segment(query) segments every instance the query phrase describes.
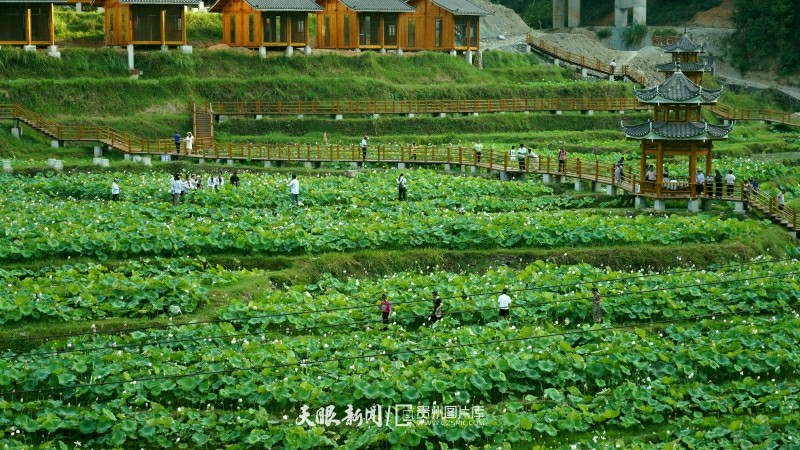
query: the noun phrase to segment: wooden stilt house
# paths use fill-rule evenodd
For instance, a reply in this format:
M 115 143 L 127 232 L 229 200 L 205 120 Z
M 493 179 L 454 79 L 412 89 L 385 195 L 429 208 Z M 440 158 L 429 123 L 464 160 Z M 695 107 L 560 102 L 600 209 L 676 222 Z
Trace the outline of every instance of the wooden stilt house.
M 233 47 L 275 47 L 304 46 L 308 44 L 308 19 L 309 13 L 319 11 L 323 8 L 312 0 L 218 0 L 208 11 L 222 13 L 223 17 L 223 43 Z
M 400 0 L 317 0 L 322 6 L 324 10 L 317 12 L 317 47 L 324 49 L 397 49 L 400 41 L 400 31 L 399 22 L 401 14 L 414 12 L 414 8 Z
M 105 0 L 100 4 L 95 5 L 105 7 L 105 44 L 110 45 L 148 45 L 177 46 L 186 45 L 186 6 L 196 6 L 200 0 Z
M 403 14 L 401 18 L 401 29 L 404 30 L 402 44 L 403 50 L 460 51 L 471 50 L 475 51 L 479 49 L 480 35 L 480 17 L 491 14 L 466 0 L 412 0 L 408 3 L 415 8 L 415 12 Z
M 26 45 L 33 46 L 55 45 L 53 14 L 53 4 L 66 4 L 66 0 L 58 1 L 18 1 L 0 0 L 0 45 Z

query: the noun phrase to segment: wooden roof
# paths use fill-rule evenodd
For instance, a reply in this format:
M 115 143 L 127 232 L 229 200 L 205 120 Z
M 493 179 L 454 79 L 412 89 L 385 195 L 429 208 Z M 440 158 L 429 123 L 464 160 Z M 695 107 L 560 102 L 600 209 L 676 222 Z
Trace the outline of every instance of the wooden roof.
M 685 30 L 684 34 L 674 43 L 662 46 L 662 49 L 667 53 L 696 53 L 703 52 L 703 45 L 697 44 L 691 41 L 688 36 L 688 34 Z
M 319 11 L 323 9 L 322 7 L 312 0 L 245 0 L 252 8 L 258 11 L 281 11 L 310 12 Z M 211 12 L 222 12 L 225 5 L 232 0 L 217 0 L 209 10 Z
M 430 0 L 436 5 L 455 15 L 483 16 L 490 15 L 492 13 L 477 6 L 466 0 Z
M 644 123 L 630 126 L 626 126 L 623 122 L 622 127 L 625 132 L 626 137 L 634 139 L 661 140 L 709 140 L 726 139 L 734 125 L 723 126 L 710 124 L 706 122 L 655 122 L 649 121 Z
M 716 103 L 721 94 L 722 89 L 710 90 L 696 84 L 687 78 L 679 69 L 660 85 L 654 87 L 643 89 L 635 89 L 635 95 L 640 102 L 654 104 L 667 104 L 671 103 L 688 104 L 711 104 Z
M 413 12 L 416 10 L 401 0 L 340 0 L 346 7 L 356 12 Z

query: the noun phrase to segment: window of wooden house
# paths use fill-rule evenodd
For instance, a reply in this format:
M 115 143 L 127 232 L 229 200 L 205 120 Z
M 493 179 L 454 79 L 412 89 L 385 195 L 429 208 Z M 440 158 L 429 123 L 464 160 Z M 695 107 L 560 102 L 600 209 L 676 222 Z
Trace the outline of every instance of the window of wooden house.
M 330 15 L 325 15 L 324 18 L 324 47 L 331 47 L 331 34 L 330 19 Z M 349 36 L 345 30 L 345 39 L 349 42 Z M 349 17 L 345 16 L 345 25 L 349 24 L 348 23 L 348 18 Z M 344 28 L 347 29 L 347 26 Z
M 294 15 L 293 18 L 294 23 L 293 27 L 292 42 L 302 43 L 306 42 L 305 23 L 305 16 L 299 15 Z
M 131 7 L 131 13 L 133 21 L 133 40 L 141 42 L 161 42 L 161 5 L 136 5 L 135 9 Z
M 368 14 L 364 14 L 359 17 L 359 44 L 367 46 L 370 45 L 376 45 L 380 43 L 378 41 L 379 37 L 379 30 L 380 22 L 379 18 Z
M 437 49 L 442 47 L 442 19 L 437 17 L 435 20 L 434 41 L 434 45 Z
M 248 17 L 248 42 L 253 43 L 255 42 L 255 18 L 253 14 L 249 14 Z
M 345 14 L 343 18 L 343 47 L 350 47 L 351 43 L 350 42 L 350 14 Z
M 25 7 L 22 5 L 10 4 L 0 4 L 0 41 L 25 41 Z
M 412 48 L 416 47 L 416 20 L 413 18 L 408 19 L 407 32 L 407 47 Z
M 129 40 L 127 33 L 127 16 L 125 8 L 120 8 L 120 36 L 123 41 L 128 42 Z
M 467 17 L 460 16 L 455 18 L 454 31 L 454 46 L 459 47 L 465 47 L 467 42 Z
M 45 6 L 36 4 L 31 6 L 31 40 L 35 42 L 38 41 L 50 41 L 50 5 L 48 4 Z
M 397 29 L 398 15 L 394 14 L 388 14 L 384 16 L 384 40 L 383 44 L 386 46 L 397 46 Z
M 229 37 L 230 43 L 231 45 L 235 45 L 237 41 L 236 38 L 236 17 L 235 13 L 230 15 L 229 26 Z
M 165 7 L 165 41 L 172 42 L 183 42 L 183 15 L 184 5 L 170 5 Z
M 285 35 L 285 27 L 282 26 L 282 17 L 279 15 L 262 13 L 263 42 L 268 43 L 279 43 L 286 42 Z
M 469 46 L 477 48 L 478 46 L 478 34 L 479 20 L 477 17 L 473 17 L 469 22 Z

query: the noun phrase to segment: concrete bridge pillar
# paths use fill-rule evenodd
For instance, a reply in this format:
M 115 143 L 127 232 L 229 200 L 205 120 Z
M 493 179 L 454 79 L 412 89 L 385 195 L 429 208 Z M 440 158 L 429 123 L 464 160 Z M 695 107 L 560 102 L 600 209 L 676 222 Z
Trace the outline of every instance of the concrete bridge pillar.
M 654 202 L 654 209 L 661 211 L 665 211 L 666 209 L 666 201 L 663 199 L 656 199 Z
M 500 180 L 503 181 L 509 181 L 510 179 L 510 177 L 509 172 L 504 171 L 500 171 Z
M 712 208 L 713 204 L 713 200 L 709 198 L 705 198 L 703 199 L 702 200 L 702 210 L 705 211 L 710 211 Z
M 645 198 L 638 195 L 635 199 L 635 209 L 644 209 L 647 207 L 647 203 Z
M 564 0 L 553 0 L 553 28 L 555 29 L 564 28 L 566 20 L 566 5 Z
M 629 12 L 632 12 L 632 19 L 634 23 L 646 24 L 646 16 L 647 4 L 646 0 L 615 0 L 615 27 L 625 27 L 633 24 L 628 24 L 628 16 Z
M 545 184 L 549 184 L 553 183 L 553 175 L 549 174 L 543 174 L 543 183 Z
M 618 195 L 617 194 L 617 190 L 616 186 L 612 185 L 607 185 L 607 195 L 612 196 Z
M 581 0 L 568 0 L 567 22 L 569 28 L 575 28 L 580 26 L 580 18 Z
M 581 180 L 576 180 L 574 183 L 574 189 L 575 191 L 579 191 L 583 190 L 583 184 Z
M 596 193 L 602 192 L 602 183 L 598 181 L 592 181 L 591 184 L 591 190 L 594 192 L 598 192 Z
M 733 212 L 737 214 L 743 214 L 745 213 L 744 202 L 742 201 L 737 201 L 735 202 L 734 203 L 734 210 Z
M 689 200 L 687 209 L 690 213 L 691 212 L 695 213 L 700 211 L 700 200 L 698 199 L 691 199 L 693 200 Z

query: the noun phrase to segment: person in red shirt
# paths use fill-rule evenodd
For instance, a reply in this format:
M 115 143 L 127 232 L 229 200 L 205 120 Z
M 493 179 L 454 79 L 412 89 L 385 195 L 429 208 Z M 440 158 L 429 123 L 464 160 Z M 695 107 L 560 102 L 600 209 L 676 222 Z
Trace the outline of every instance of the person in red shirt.
M 391 303 L 388 299 L 386 294 L 384 293 L 381 300 L 380 309 L 382 313 L 383 323 L 388 324 L 392 309 Z

